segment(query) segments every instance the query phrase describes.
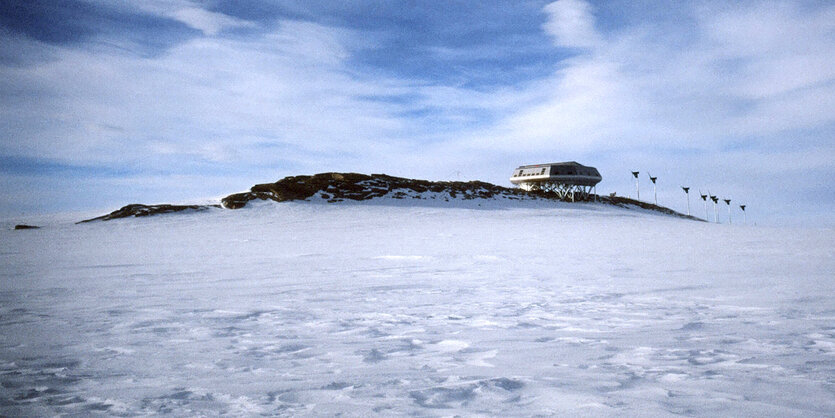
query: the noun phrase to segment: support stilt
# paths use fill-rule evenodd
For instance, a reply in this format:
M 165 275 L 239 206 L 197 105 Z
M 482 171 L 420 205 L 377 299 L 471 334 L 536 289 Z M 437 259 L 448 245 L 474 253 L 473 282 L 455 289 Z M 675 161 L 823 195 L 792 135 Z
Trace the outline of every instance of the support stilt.
M 555 193 L 561 200 L 570 200 L 573 202 L 580 200 L 588 200 L 592 197 L 593 186 L 583 186 L 552 182 L 537 182 L 533 183 L 528 183 L 520 185 L 521 188 L 528 191 L 538 191 Z

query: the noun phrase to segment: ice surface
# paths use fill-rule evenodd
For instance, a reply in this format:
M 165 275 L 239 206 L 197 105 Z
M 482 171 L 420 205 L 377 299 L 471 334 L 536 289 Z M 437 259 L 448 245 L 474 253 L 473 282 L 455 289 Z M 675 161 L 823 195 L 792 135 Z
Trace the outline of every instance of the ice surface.
M 787 229 L 706 224 L 591 204 L 517 203 L 522 207 L 473 201 L 453 207 L 365 204 L 270 203 L 235 211 L 225 210 L 78 225 L 55 221 L 36 231 L 0 231 L 0 414 L 38 416 L 61 414 L 154 415 L 393 415 L 774 416 L 832 416 L 835 412 L 835 235 L 828 229 Z

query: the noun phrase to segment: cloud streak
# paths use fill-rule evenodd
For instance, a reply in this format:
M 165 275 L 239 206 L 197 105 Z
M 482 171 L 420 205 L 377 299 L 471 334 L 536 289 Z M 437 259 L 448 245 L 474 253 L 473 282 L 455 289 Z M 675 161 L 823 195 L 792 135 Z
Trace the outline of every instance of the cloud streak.
M 602 41 L 600 34 L 594 28 L 595 22 L 590 5 L 582 0 L 560 0 L 547 5 L 544 9 L 548 16 L 548 21 L 543 27 L 546 32 L 553 36 L 556 45 L 566 47 L 591 48 L 599 46 Z

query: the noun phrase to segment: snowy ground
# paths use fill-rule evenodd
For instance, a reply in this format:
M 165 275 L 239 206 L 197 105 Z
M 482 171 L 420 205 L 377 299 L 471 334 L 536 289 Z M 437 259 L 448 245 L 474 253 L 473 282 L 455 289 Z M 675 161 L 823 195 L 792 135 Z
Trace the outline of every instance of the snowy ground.
M 453 208 L 301 203 L 265 204 L 252 208 L 87 224 L 55 223 L 37 231 L 0 231 L 0 415 L 108 414 L 243 415 L 535 415 L 835 416 L 835 233 L 825 229 L 787 229 L 706 224 L 608 207 L 528 202 L 525 208 L 479 207 L 475 201 Z

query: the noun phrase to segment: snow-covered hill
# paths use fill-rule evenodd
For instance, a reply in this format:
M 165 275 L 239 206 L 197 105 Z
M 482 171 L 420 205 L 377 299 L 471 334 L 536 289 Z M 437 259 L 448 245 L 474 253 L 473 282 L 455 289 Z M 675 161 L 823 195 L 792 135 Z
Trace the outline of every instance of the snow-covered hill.
M 0 414 L 39 416 L 66 414 L 148 415 L 169 412 L 179 415 L 449 415 L 718 416 L 831 415 L 835 409 L 835 257 L 835 235 L 831 230 L 762 228 L 694 222 L 601 204 L 528 201 L 509 205 L 469 199 L 444 208 L 393 199 L 329 205 L 314 199 L 310 202 L 262 203 L 234 211 L 220 209 L 91 223 L 41 222 L 45 229 L 0 232 Z
M 79 223 L 117 219 L 129 217 L 143 217 L 174 213 L 189 213 L 216 208 L 238 209 L 265 201 L 285 202 L 300 201 L 338 204 L 344 202 L 362 202 L 389 206 L 519 208 L 533 205 L 540 207 L 562 207 L 561 203 L 593 202 L 598 204 L 638 210 L 652 211 L 660 214 L 701 221 L 701 219 L 676 212 L 666 207 L 622 197 L 589 195 L 583 197 L 571 195 L 562 198 L 553 192 L 525 191 L 519 188 L 508 188 L 480 181 L 443 181 L 437 182 L 378 174 L 340 173 L 331 172 L 312 175 L 290 176 L 273 183 L 257 184 L 247 192 L 232 194 L 221 199 L 219 204 L 193 205 L 182 205 L 160 204 L 154 205 L 130 204 L 108 214 L 84 220 Z

